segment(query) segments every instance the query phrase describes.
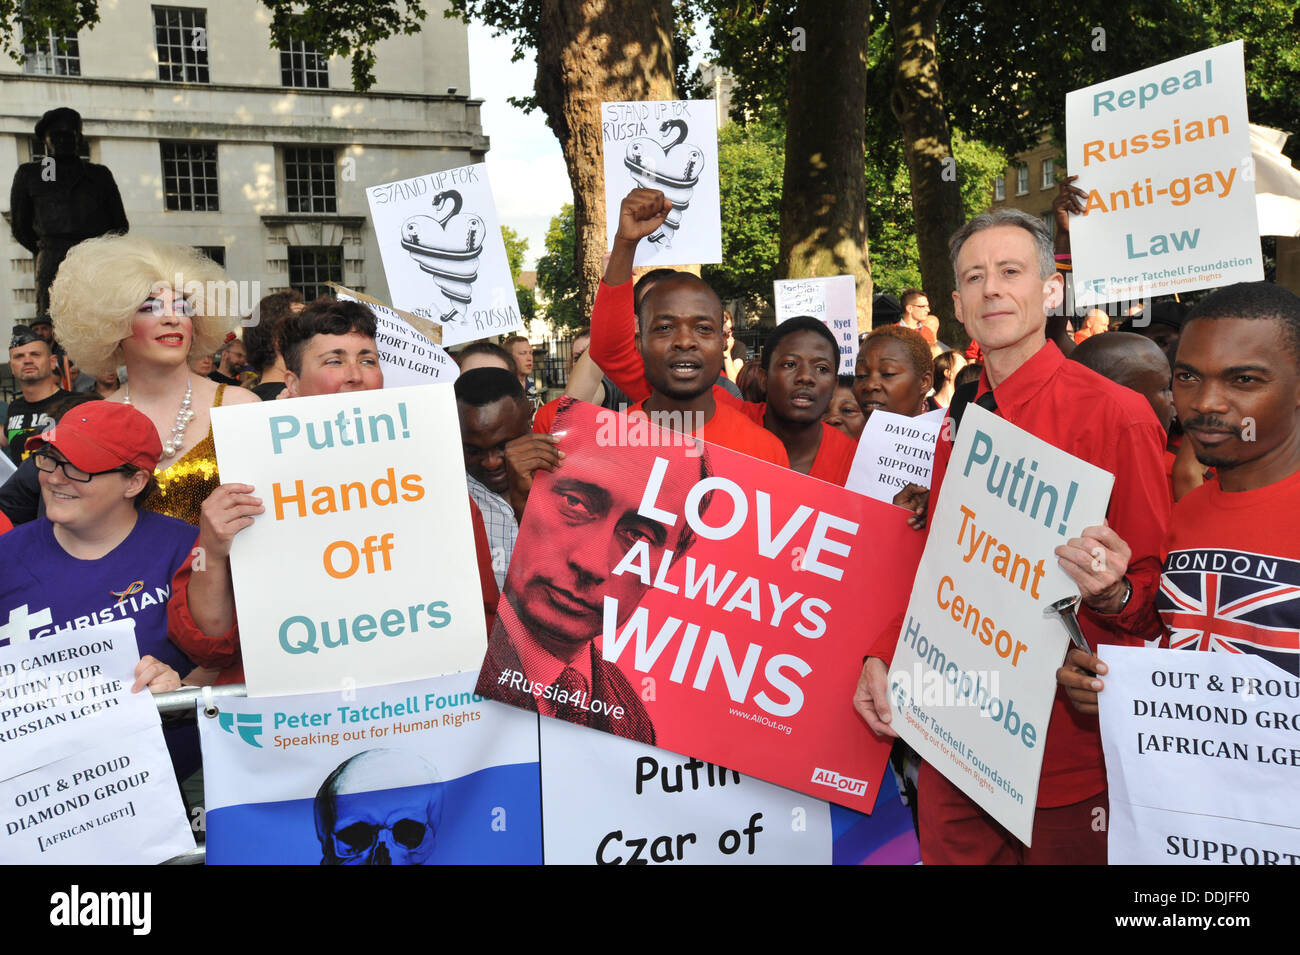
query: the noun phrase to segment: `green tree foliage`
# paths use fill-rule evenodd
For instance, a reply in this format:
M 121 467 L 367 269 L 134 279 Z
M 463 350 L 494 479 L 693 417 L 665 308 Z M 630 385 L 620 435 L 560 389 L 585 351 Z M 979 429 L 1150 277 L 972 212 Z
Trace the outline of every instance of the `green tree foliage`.
M 513 281 L 517 286 L 529 244 L 527 238 L 521 238 L 513 228 L 502 225 L 501 230 L 507 258 Z
M 779 251 L 779 216 L 784 160 L 784 130 L 779 121 L 754 121 L 746 125 L 730 122 L 719 131 L 719 170 L 720 174 L 723 263 L 703 266 L 702 275 L 724 300 L 742 298 L 751 306 L 770 300 Z
M 867 158 L 867 188 L 870 217 L 872 271 L 877 290 L 897 295 L 909 287 L 923 287 L 916 238 L 916 228 L 906 165 L 898 153 L 891 164 Z M 995 179 L 1006 172 L 1007 161 L 1004 152 L 954 131 L 953 141 L 955 162 L 965 215 L 971 217 L 987 208 Z
M 515 230 L 507 226 L 502 226 L 501 230 L 507 259 L 516 293 L 519 311 L 526 322 L 531 322 L 535 316 L 536 305 L 532 291 L 520 284 L 520 276 L 527 253 L 529 244 L 527 238 L 521 238 Z
M 579 308 L 580 288 L 579 279 L 574 267 L 574 254 L 576 238 L 573 204 L 565 204 L 558 215 L 551 220 L 545 239 L 545 252 L 537 262 L 538 286 L 547 300 L 546 317 L 554 327 L 579 328 L 587 324 L 587 317 Z

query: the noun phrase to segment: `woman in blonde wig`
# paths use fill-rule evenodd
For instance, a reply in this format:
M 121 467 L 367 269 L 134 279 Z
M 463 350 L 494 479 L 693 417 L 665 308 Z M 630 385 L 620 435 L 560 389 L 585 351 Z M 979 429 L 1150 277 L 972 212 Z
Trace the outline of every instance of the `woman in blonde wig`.
M 211 354 L 239 324 L 238 298 L 224 272 L 205 256 L 187 247 L 159 242 L 137 233 L 88 239 L 70 249 L 50 289 L 50 311 L 60 341 L 79 366 L 95 376 L 126 365 L 128 382 L 107 399 L 131 404 L 153 421 L 164 448 L 155 475 L 157 487 L 145 500 L 144 507 L 197 524 L 202 501 L 219 485 L 209 412 L 212 407 L 258 400 L 243 389 L 229 389 L 190 371 L 189 354 Z

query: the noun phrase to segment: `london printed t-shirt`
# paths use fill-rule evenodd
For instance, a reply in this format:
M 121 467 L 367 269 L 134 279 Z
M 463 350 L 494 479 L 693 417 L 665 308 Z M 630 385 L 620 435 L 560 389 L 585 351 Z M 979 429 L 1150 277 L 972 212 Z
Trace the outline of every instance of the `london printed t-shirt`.
M 1215 478 L 1185 495 L 1174 506 L 1156 606 L 1167 629 L 1170 648 L 1257 654 L 1294 675 L 1300 674 L 1300 470 L 1275 484 L 1247 491 L 1226 493 Z

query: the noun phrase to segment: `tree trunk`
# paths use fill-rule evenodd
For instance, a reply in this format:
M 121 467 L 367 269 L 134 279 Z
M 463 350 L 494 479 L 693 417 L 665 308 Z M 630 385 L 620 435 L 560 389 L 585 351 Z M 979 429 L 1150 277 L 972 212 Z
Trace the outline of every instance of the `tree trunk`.
M 870 330 L 872 283 L 868 252 L 865 165 L 866 65 L 871 0 L 802 0 L 795 15 L 789 73 L 784 179 L 780 213 L 780 245 L 778 275 L 787 278 L 826 277 L 851 273 L 856 278 L 859 330 Z
M 936 51 L 936 27 L 944 0 L 890 0 L 891 27 L 894 40 L 896 76 L 890 105 L 902 131 L 909 176 L 923 285 L 932 310 L 941 318 L 940 341 L 961 342 L 967 338 L 954 317 L 952 295 L 955 285 L 948 253 L 947 238 L 963 224 L 965 216 L 951 146 L 951 134 L 942 95 Z
M 543 0 L 537 46 L 536 98 L 561 146 L 573 191 L 576 236 L 575 266 L 580 278 L 579 311 L 589 317 L 602 270 L 602 258 L 607 248 L 601 122 L 601 102 L 674 99 L 675 95 L 672 51 L 673 9 L 671 0 Z

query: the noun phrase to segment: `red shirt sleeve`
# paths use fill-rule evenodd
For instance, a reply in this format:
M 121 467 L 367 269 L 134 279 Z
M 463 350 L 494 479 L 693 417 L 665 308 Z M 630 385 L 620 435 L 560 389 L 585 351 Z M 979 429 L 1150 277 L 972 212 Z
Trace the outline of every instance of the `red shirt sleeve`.
M 635 347 L 635 314 L 633 294 L 633 281 L 629 280 L 613 287 L 602 281 L 598 287 L 591 319 L 590 353 L 597 366 L 623 391 L 636 403 L 650 397 L 651 389 L 645 378 L 642 360 Z
M 472 498 L 468 498 L 470 507 L 479 576 L 480 580 L 487 635 L 491 633 L 495 622 L 496 608 L 500 597 L 500 593 L 496 583 L 492 560 L 491 547 L 480 511 Z
M 172 589 L 167 608 L 168 635 L 172 642 L 200 667 L 223 669 L 242 664 L 238 618 L 229 630 L 218 637 L 204 633 L 195 622 L 188 605 L 188 588 L 192 575 L 195 556 L 193 552 L 173 576 Z
M 534 433 L 549 434 L 553 425 L 560 399 L 556 399 L 543 405 L 534 415 L 532 423 L 532 429 Z

